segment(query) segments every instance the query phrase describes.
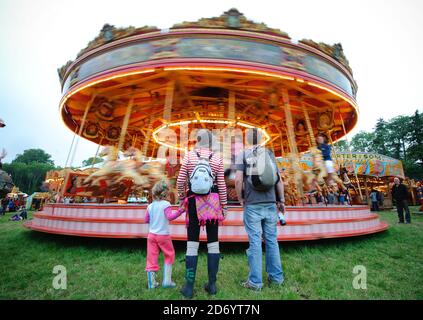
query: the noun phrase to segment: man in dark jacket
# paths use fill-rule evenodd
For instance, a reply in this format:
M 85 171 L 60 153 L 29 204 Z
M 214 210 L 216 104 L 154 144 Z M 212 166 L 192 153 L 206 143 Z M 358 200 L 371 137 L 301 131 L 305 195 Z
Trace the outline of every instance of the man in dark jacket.
M 405 208 L 405 223 L 407 224 L 411 223 L 411 218 L 407 200 L 408 198 L 408 193 L 407 189 L 405 185 L 401 183 L 400 179 L 396 176 L 394 179 L 394 184 L 392 188 L 392 197 L 395 201 L 399 220 L 399 223 L 404 223 L 404 216 L 403 212 Z

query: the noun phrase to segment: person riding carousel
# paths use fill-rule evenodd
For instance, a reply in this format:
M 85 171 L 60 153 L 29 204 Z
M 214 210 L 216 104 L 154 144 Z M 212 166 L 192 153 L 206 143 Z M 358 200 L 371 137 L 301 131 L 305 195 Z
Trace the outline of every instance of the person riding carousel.
M 177 180 L 177 185 L 181 208 L 187 207 L 187 248 L 185 260 L 186 266 L 185 284 L 181 291 L 182 295 L 189 299 L 193 297 L 194 285 L 197 267 L 200 229 L 201 226 L 205 226 L 207 235 L 208 261 L 208 282 L 204 287 L 205 291 L 212 295 L 217 294 L 216 281 L 219 265 L 220 256 L 218 236 L 219 222 L 223 221 L 227 211 L 226 207 L 227 203 L 227 192 L 224 175 L 223 160 L 221 156 L 216 153 L 212 149 L 214 138 L 211 132 L 206 129 L 200 129 L 197 134 L 197 140 L 194 149 L 186 154 L 183 160 Z
M 317 137 L 317 142 L 318 146 L 317 147 L 322 153 L 323 158 L 327 172 L 328 175 L 327 178 L 328 185 L 331 185 L 333 182 L 333 175 L 335 172 L 335 170 L 331 155 L 331 147 L 327 142 L 327 138 L 324 134 L 320 133 Z

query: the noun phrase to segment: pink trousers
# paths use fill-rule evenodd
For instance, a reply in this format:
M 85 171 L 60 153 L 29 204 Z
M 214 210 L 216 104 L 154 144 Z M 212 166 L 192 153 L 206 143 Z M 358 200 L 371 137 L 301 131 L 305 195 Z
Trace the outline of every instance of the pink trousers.
M 166 265 L 172 265 L 175 257 L 175 253 L 174 249 L 170 235 L 157 235 L 149 232 L 147 240 L 147 260 L 146 267 L 145 271 L 158 271 L 160 268 L 158 264 L 158 260 L 160 251 L 163 252 L 164 257 L 164 261 Z

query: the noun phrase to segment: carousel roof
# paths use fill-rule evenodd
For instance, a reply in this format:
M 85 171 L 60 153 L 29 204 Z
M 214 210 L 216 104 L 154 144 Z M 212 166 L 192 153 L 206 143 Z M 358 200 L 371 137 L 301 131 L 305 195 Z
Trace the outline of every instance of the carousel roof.
M 193 128 L 205 127 L 213 129 L 259 127 L 265 134 L 267 143 L 271 145 L 278 156 L 288 150 L 290 130 L 294 130 L 299 152 L 307 150 L 310 145 L 310 132 L 306 132 L 308 123 L 314 133 L 324 132 L 333 140 L 337 140 L 354 127 L 357 121 L 358 109 L 355 100 L 357 86 L 340 44 L 328 45 L 307 40 L 293 42 L 286 33 L 249 20 L 234 8 L 219 17 L 177 24 L 168 30 L 159 30 L 153 27 L 119 29 L 106 24 L 98 36 L 79 53 L 77 59 L 69 62 L 59 70 L 63 93 L 60 107 L 63 120 L 70 129 L 90 140 L 103 145 L 117 144 L 126 118 L 127 131 L 122 148 L 134 146 L 144 150 L 148 156 L 156 156 L 159 144 L 181 147 L 179 143 L 160 140 L 160 131 L 172 127 L 179 135 L 183 125 Z M 287 120 L 287 108 L 291 114 Z

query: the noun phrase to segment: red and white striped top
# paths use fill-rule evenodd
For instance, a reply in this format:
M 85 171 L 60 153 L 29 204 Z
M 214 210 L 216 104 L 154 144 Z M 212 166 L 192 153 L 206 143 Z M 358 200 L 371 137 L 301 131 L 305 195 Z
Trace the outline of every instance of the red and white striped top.
M 198 152 L 201 157 L 208 158 L 212 152 L 206 148 L 200 148 L 195 150 L 188 152 L 185 156 L 182 162 L 177 181 L 177 185 L 179 197 L 181 200 L 185 198 L 188 187 L 188 181 L 190 176 L 193 171 L 199 160 L 197 153 Z M 227 191 L 224 176 L 223 161 L 221 157 L 214 153 L 209 163 L 213 173 L 216 178 L 215 184 L 216 184 L 218 189 L 220 201 L 222 206 L 226 206 L 227 202 Z

